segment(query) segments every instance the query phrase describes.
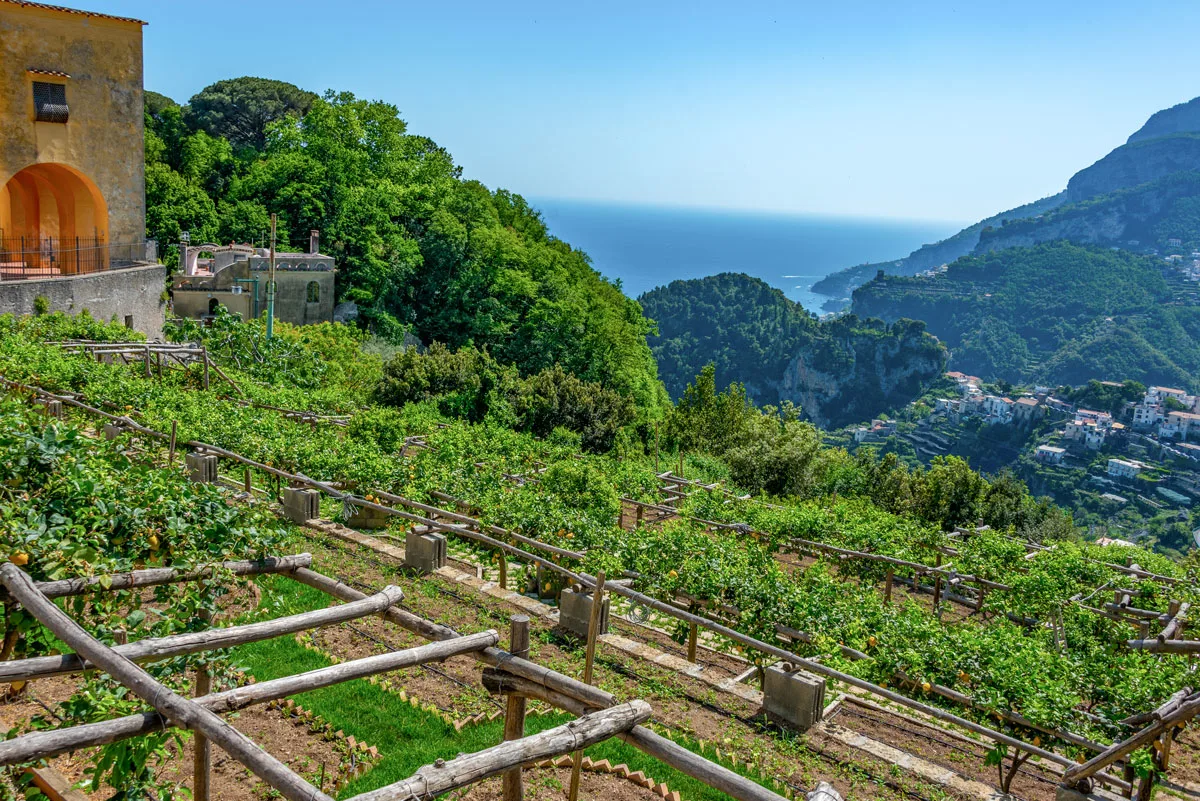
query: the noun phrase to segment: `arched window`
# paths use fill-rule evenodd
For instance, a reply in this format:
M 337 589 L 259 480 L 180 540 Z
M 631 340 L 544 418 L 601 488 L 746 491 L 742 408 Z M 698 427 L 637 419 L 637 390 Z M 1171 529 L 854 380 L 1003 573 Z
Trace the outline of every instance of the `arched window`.
M 307 282 L 306 293 L 306 298 L 308 303 L 318 303 L 320 300 L 320 288 L 318 282 L 314 281 Z
M 216 314 L 218 310 L 219 306 L 219 301 L 215 298 L 211 298 L 209 302 L 208 307 L 209 314 Z

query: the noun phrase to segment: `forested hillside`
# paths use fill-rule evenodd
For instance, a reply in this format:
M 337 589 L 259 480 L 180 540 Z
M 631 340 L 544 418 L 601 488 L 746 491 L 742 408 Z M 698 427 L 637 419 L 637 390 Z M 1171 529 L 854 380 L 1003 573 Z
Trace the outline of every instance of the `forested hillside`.
M 639 298 L 648 315 L 658 322 L 659 334 L 649 338 L 665 384 L 672 397 L 679 397 L 693 377 L 708 363 L 714 364 L 717 383 L 722 386 L 735 382 L 743 384 L 750 399 L 760 404 L 795 403 L 807 418 L 821 425 L 842 425 L 904 403 L 919 395 L 924 384 L 941 374 L 946 352 L 917 322 L 903 321 L 888 327 L 879 321 L 846 317 L 830 322 L 818 322 L 810 313 L 761 280 L 742 274 L 727 273 L 696 280 L 676 281 Z
M 855 290 L 853 308 L 857 314 L 878 316 L 886 320 L 920 318 L 952 351 L 952 368 L 983 377 L 1052 384 L 1082 384 L 1093 378 L 1118 380 L 1133 379 L 1145 383 L 1197 388 L 1196 374 L 1200 369 L 1200 309 L 1192 300 L 1193 289 L 1168 276 L 1164 261 L 1116 250 L 1091 248 L 1060 242 L 1025 248 L 1012 248 L 960 259 L 939 276 L 910 278 L 886 276 Z
M 269 213 L 278 213 L 282 246 L 307 244 L 310 229 L 320 229 L 322 249 L 338 259 L 338 299 L 357 302 L 363 320 L 377 333 L 393 338 L 407 329 L 426 342 L 439 341 L 455 349 L 471 344 L 528 375 L 560 365 L 567 372 L 633 399 L 643 420 L 660 415 L 665 398 L 645 337 L 651 325 L 635 302 L 597 274 L 586 255 L 551 235 L 539 214 L 518 195 L 465 179 L 449 153 L 426 137 L 410 134 L 396 107 L 343 92 L 319 96 L 285 83 L 251 77 L 214 83 L 183 105 L 149 91 L 146 97 L 147 212 L 149 232 L 170 264 L 181 231 L 191 231 L 192 242 L 260 242 L 268 228 Z

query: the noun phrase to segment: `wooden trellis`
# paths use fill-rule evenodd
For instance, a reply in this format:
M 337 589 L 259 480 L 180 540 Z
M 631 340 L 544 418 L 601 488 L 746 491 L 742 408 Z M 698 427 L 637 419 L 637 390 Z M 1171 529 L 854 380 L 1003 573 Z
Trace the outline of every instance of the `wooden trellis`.
M 588 588 L 596 586 L 595 578 L 572 571 L 553 561 L 554 557 L 582 558 L 584 554 L 569 551 L 484 523 L 467 516 L 385 493 L 379 493 L 380 498 L 403 508 L 377 503 L 341 490 L 331 482 L 319 481 L 263 464 L 227 450 L 199 442 L 188 442 L 187 447 L 216 454 L 286 480 L 295 486 L 311 486 L 351 506 L 373 509 L 434 530 L 468 538 L 528 564 L 537 565 Z M 1061 755 L 863 680 L 744 634 L 708 617 L 695 614 L 638 592 L 615 581 L 607 589 L 636 603 L 687 623 L 694 630 L 705 629 L 768 657 L 789 662 L 812 673 L 849 685 L 915 710 L 943 722 L 961 727 L 1002 744 L 1066 768 L 1073 767 L 1076 763 Z M 111 415 L 70 396 L 61 396 L 1 378 L 0 383 L 45 398 L 54 399 L 115 422 L 134 432 L 154 439 L 167 440 L 169 436 L 140 425 L 128 418 Z M 1102 772 L 1094 774 L 1100 781 L 1128 793 L 1134 790 L 1131 781 Z M 584 702 L 595 701 L 597 696 L 565 694 L 566 701 Z M 659 478 L 685 481 L 668 472 Z M 634 743 L 641 749 L 649 741 L 644 737 Z M 364 595 L 340 596 L 344 599 L 360 600 Z M 550 702 L 570 712 L 571 706 Z M 512 542 L 527 546 L 531 551 L 523 550 Z M 394 608 L 384 614 L 389 620 Z M 1123 571 L 1145 572 L 1123 567 Z M 529 551 L 544 552 L 545 557 Z
M 319 788 L 313 786 L 218 715 L 347 681 L 467 654 L 490 666 L 486 683 L 494 691 L 516 698 L 537 697 L 578 716 L 566 724 L 529 736 L 509 736 L 523 730 L 524 704 L 510 704 L 505 741 L 492 748 L 427 765 L 408 778 L 354 797 L 358 801 L 401 801 L 430 798 L 498 774 L 508 775 L 509 798 L 520 798 L 520 767 L 579 750 L 617 736 L 677 769 L 743 801 L 782 801 L 780 796 L 639 726 L 650 718 L 651 706 L 641 699 L 620 703 L 610 694 L 496 647 L 500 636 L 493 630 L 464 635 L 397 607 L 404 594 L 394 586 L 369 596 L 310 569 L 311 555 L 301 554 L 252 562 L 230 562 L 188 570 L 162 568 L 68 581 L 35 582 L 15 564 L 0 564 L 0 582 L 6 592 L 5 605 L 18 604 L 72 649 L 73 653 L 0 662 L 0 681 L 18 681 L 90 669 L 103 670 L 152 707 L 153 711 L 95 723 L 33 732 L 0 742 L 0 766 L 17 765 L 150 733 L 171 726 L 191 730 L 222 749 L 290 801 L 333 801 Z M 345 602 L 340 605 L 272 620 L 109 646 L 99 641 L 52 602 L 55 598 L 219 577 L 223 572 L 242 576 L 271 573 L 289 577 Z M 157 681 L 136 663 L 244 644 L 367 616 L 378 615 L 430 640 L 429 644 L 354 660 L 300 674 L 187 699 Z M 207 759 L 197 763 L 198 776 L 207 769 Z

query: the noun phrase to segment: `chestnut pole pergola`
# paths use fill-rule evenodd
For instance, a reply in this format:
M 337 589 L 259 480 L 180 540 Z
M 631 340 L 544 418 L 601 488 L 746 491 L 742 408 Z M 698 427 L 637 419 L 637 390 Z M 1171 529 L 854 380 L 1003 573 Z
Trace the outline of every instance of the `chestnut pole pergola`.
M 442 532 L 470 539 L 529 564 L 537 565 L 590 589 L 596 586 L 596 578 L 571 570 L 531 551 L 576 558 L 584 556 L 452 512 L 388 493 L 379 496 L 410 511 L 370 501 L 335 487 L 332 483 L 281 470 L 229 450 L 198 441 L 188 441 L 186 447 L 235 461 L 298 486 L 312 487 L 348 505 L 371 509 Z M 1075 765 L 1074 760 L 914 699 L 744 634 L 713 619 L 686 611 L 617 583 L 611 583 L 611 591 L 641 605 L 723 637 L 772 658 L 789 662 L 811 673 L 840 682 L 913 709 L 939 721 L 955 725 L 1067 769 Z M 41 388 L 0 377 L 0 386 L 60 402 L 105 419 L 136 434 L 163 441 L 175 442 L 174 437 L 139 424 L 127 416 L 118 416 L 90 406 L 72 395 L 58 395 Z M 288 574 L 345 600 L 360 600 L 367 596 L 303 567 Z M 440 627 L 391 607 L 383 616 L 433 640 L 458 635 L 445 628 L 449 634 L 435 633 Z M 600 709 L 616 702 L 611 696 L 597 704 L 594 688 L 575 681 L 564 694 Z M 1132 782 L 1098 770 L 1094 778 L 1129 794 L 1134 790 Z M 667 471 L 659 479 L 710 489 L 718 487 L 684 479 Z M 1120 571 L 1170 582 L 1177 581 L 1123 566 Z M 511 667 L 525 660 L 517 660 L 508 669 L 525 678 L 537 679 Z M 755 797 L 720 788 L 737 799 Z M 531 548 L 529 552 L 502 540 L 513 540 Z M 741 779 L 750 786 L 742 791 L 750 793 L 760 785 Z M 562 693 L 562 687 L 547 687 Z M 680 765 L 667 762 L 682 771 Z
M 520 684 L 490 688 L 515 698 L 536 697 L 578 716 L 567 723 L 531 736 L 521 736 L 525 704 L 508 706 L 521 720 L 506 720 L 504 741 L 489 749 L 424 766 L 411 777 L 355 797 L 355 801 L 397 801 L 433 797 L 498 774 L 507 774 L 512 797 L 520 798 L 519 768 L 553 757 L 574 752 L 617 736 L 673 767 L 743 801 L 782 801 L 781 796 L 640 726 L 651 717 L 651 706 L 641 699 L 620 703 L 606 692 L 496 647 L 500 636 L 493 630 L 464 635 L 397 607 L 403 592 L 392 586 L 370 596 L 310 569 L 310 554 L 251 561 L 235 561 L 189 569 L 160 568 L 68 581 L 36 582 L 12 562 L 0 565 L 5 604 L 18 604 L 75 652 L 0 663 L 0 682 L 93 669 L 103 670 L 148 704 L 154 710 L 106 721 L 30 733 L 0 742 L 0 766 L 16 765 L 138 736 L 173 726 L 190 730 L 221 747 L 289 801 L 333 801 L 319 788 L 313 786 L 218 716 L 223 713 L 347 681 L 467 654 L 490 666 L 487 677 Z M 51 599 L 222 576 L 249 576 L 267 573 L 287 576 L 345 602 L 337 606 L 262 622 L 110 646 L 96 639 L 54 603 Z M 377 615 L 433 642 L 191 699 L 182 697 L 154 679 L 136 663 L 228 647 L 367 616 Z

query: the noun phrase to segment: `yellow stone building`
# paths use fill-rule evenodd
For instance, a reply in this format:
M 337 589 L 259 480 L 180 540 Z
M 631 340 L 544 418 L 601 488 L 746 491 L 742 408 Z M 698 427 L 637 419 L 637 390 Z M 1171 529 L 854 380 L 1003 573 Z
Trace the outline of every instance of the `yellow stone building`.
M 0 279 L 27 276 L 32 269 L 38 275 L 69 275 L 107 270 L 112 260 L 143 261 L 145 256 L 142 21 L 18 0 L 0 0 Z M 26 276 L 4 274 L 24 270 Z

